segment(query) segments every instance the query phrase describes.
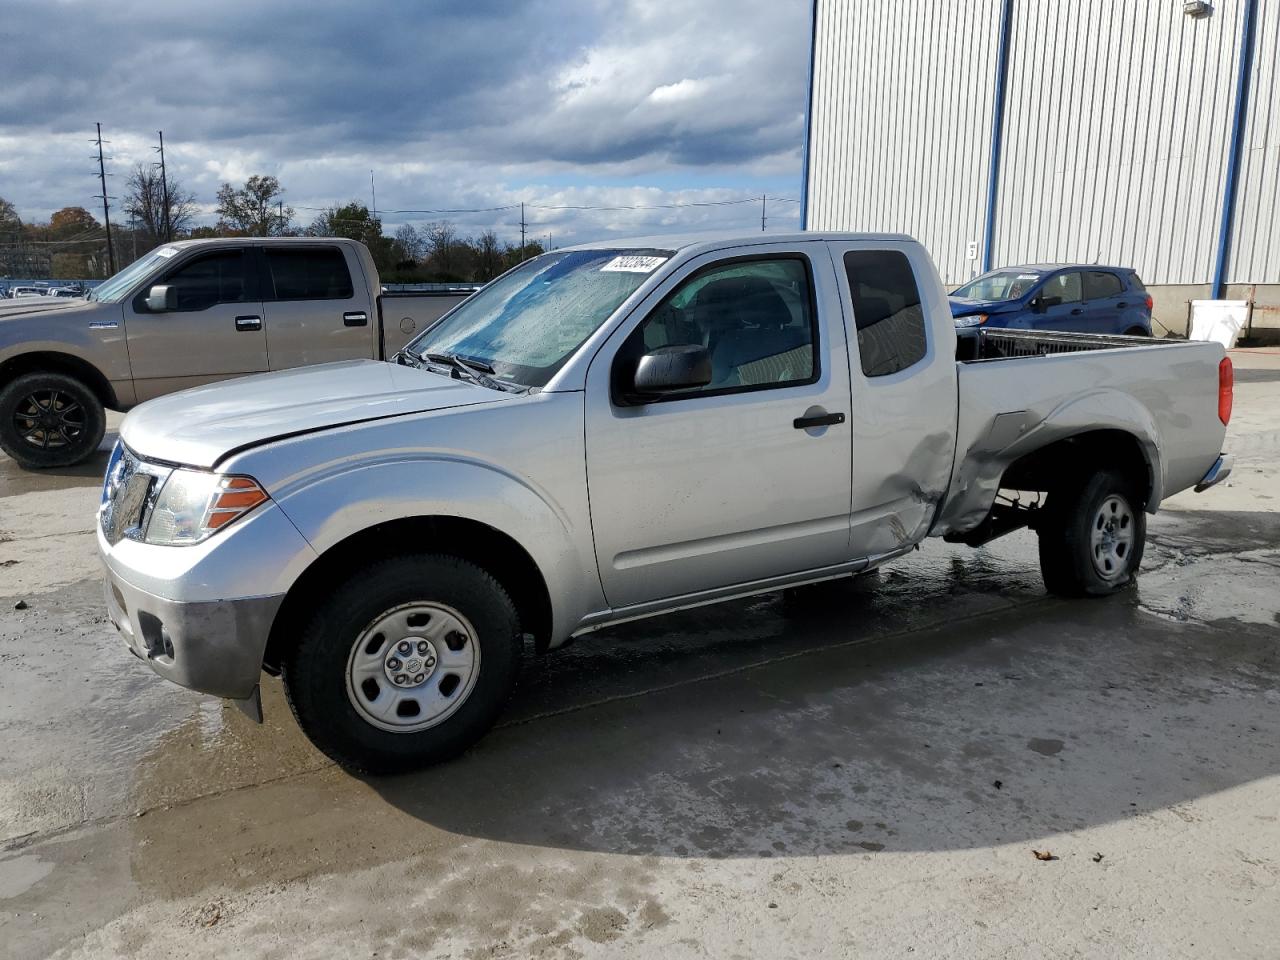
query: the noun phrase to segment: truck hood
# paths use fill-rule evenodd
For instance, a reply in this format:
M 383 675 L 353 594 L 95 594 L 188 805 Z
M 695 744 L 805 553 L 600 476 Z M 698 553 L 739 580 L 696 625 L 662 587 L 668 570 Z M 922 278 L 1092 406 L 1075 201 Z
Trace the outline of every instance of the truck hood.
M 15 299 L 0 299 L 0 321 L 35 314 L 62 314 L 100 310 L 104 305 L 80 298 L 23 297 Z M 114 309 L 119 309 L 117 304 Z
M 1020 308 L 1022 301 L 984 301 L 952 296 L 948 298 L 953 317 L 960 317 L 980 313 L 988 314 L 1014 312 Z
M 128 414 L 121 427 L 121 440 L 142 457 L 211 469 L 230 453 L 276 439 L 369 420 L 500 401 L 516 396 L 414 368 L 370 360 L 355 360 L 241 378 L 177 393 L 144 403 Z

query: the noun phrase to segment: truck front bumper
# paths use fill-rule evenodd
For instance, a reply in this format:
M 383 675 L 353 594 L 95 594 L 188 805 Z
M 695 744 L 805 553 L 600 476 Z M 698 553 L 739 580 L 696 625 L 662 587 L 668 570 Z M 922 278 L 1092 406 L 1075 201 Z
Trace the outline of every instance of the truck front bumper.
M 132 653 L 144 661 L 160 676 L 194 690 L 240 701 L 255 697 L 270 631 L 289 587 L 316 555 L 276 504 L 269 502 L 206 541 L 192 546 L 160 546 L 124 539 L 111 545 L 98 524 L 97 541 L 106 568 L 105 597 L 109 617 Z
M 187 688 L 225 698 L 244 700 L 254 696 L 271 625 L 285 595 L 280 595 L 227 600 L 183 602 L 163 598 L 136 587 L 108 568 L 104 582 L 108 616 L 131 652 L 161 676 Z
M 1232 471 L 1234 463 L 1234 456 L 1223 452 L 1204 476 L 1194 487 L 1196 492 L 1202 492 L 1228 478 Z

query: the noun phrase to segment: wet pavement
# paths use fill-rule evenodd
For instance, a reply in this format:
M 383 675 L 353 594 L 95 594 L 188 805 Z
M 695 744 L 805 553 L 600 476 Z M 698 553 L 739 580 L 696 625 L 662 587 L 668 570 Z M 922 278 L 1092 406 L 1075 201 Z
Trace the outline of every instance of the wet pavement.
M 976 551 L 934 542 L 873 576 L 643 621 L 593 635 L 547 658 L 530 658 L 502 725 L 459 761 L 407 778 L 359 780 L 335 768 L 300 736 L 275 680 L 264 683 L 266 725 L 160 680 L 127 654 L 105 619 L 91 532 L 102 462 L 65 474 L 26 474 L 0 458 L 0 956 L 376 956 L 380 957 L 783 956 L 1275 956 L 1280 913 L 1280 357 L 1240 353 L 1230 448 L 1239 458 L 1228 487 L 1176 496 L 1151 522 L 1147 556 L 1137 587 L 1101 602 L 1049 599 L 1038 580 L 1034 537 L 1023 531 Z

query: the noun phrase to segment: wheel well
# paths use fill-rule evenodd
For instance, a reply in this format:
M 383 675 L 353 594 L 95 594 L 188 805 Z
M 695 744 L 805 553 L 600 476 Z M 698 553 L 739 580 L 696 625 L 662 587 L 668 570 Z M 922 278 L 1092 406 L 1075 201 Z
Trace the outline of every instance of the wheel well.
M 291 587 L 273 623 L 264 657 L 264 668 L 273 673 L 278 672 L 281 651 L 289 643 L 317 597 L 324 595 L 352 571 L 361 568 L 365 563 L 395 554 L 427 551 L 447 554 L 471 561 L 495 577 L 512 598 L 521 619 L 521 630 L 534 636 L 536 649 L 546 651 L 550 641 L 552 618 L 550 597 L 544 578 L 529 553 L 510 536 L 477 521 L 447 516 L 402 518 L 368 528 L 333 545 L 309 567 Z
M 1097 430 L 1071 436 L 1057 441 L 1030 453 L 1015 461 L 1006 469 L 1001 482 L 1001 488 L 1043 492 L 1052 497 L 1055 488 L 1076 478 L 1082 469 L 1095 466 L 1104 466 L 1116 469 L 1131 480 L 1139 494 L 1144 508 L 1151 496 L 1154 480 L 1152 468 L 1138 439 L 1123 430 Z
M 83 382 L 106 408 L 117 409 L 117 400 L 109 381 L 100 371 L 87 361 L 72 355 L 49 351 L 42 351 L 23 354 L 9 359 L 0 364 L 0 387 L 23 374 L 38 372 L 54 372 L 66 374 Z

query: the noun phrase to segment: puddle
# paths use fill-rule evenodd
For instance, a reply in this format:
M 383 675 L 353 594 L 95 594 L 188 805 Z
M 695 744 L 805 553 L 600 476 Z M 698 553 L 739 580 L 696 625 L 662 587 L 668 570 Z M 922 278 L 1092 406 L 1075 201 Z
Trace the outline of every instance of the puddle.
M 54 862 L 45 860 L 34 854 L 26 854 L 5 860 L 0 860 L 0 901 L 16 898 L 25 893 L 50 874 L 54 868 Z

